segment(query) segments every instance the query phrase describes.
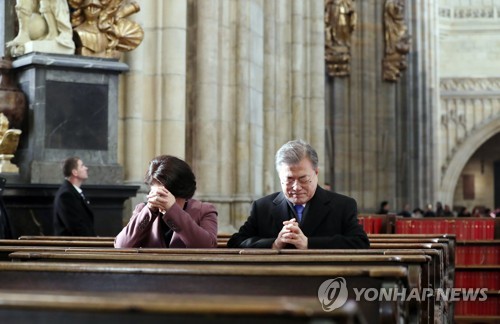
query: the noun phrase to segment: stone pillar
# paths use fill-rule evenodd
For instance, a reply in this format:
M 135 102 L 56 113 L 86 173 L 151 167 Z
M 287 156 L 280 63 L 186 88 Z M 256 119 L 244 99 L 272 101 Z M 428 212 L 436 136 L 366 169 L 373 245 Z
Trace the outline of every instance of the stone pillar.
M 148 189 L 142 182 L 149 162 L 153 157 L 163 154 L 173 155 L 183 159 L 186 157 L 186 76 L 187 54 L 186 50 L 187 34 L 187 1 L 181 0 L 166 0 L 141 2 L 141 10 L 134 18 L 143 28 L 145 32 L 145 37 L 141 45 L 132 52 L 126 53 L 124 60 L 130 67 L 130 71 L 123 80 L 120 117 L 120 159 L 124 164 L 126 171 L 126 183 L 142 184 L 141 194 L 136 200 L 132 201 L 132 205 L 143 201 L 143 195 Z
M 187 32 L 187 1 L 169 0 L 164 2 L 163 15 L 164 26 L 159 49 L 161 54 L 157 69 L 162 72 L 163 80 L 158 90 L 161 95 L 160 118 L 158 122 L 158 136 L 161 140 L 159 147 L 160 152 L 167 152 L 170 154 L 185 158 L 186 154 L 186 77 L 187 54 L 186 52 Z
M 287 136 L 279 136 L 280 131 L 288 132 L 288 128 L 282 126 L 288 124 L 287 114 L 280 113 L 285 107 L 282 100 L 286 97 L 283 93 L 287 91 L 286 83 L 280 82 L 284 76 L 284 73 L 279 73 L 288 65 L 283 63 L 286 59 L 286 54 L 279 50 L 285 48 L 286 40 L 278 36 L 283 30 L 286 20 L 286 8 L 278 1 L 265 1 L 264 6 L 265 15 L 264 16 L 264 37 L 265 41 L 264 56 L 263 104 L 264 110 L 264 131 L 266 138 L 263 143 L 264 148 L 263 171 L 263 185 L 264 193 L 270 193 L 276 190 L 276 172 L 273 153 L 277 151 L 277 147 L 282 141 L 284 142 Z
M 382 80 L 381 64 L 384 54 L 383 17 L 384 0 L 369 0 L 361 2 L 355 2 L 358 19 L 351 41 L 351 74 L 345 77 L 327 77 L 327 95 L 328 101 L 327 110 L 330 133 L 328 135 L 330 143 L 327 164 L 330 172 L 328 180 L 335 191 L 352 196 L 356 199 L 361 210 L 375 210 L 380 200 L 391 200 L 394 196 L 393 170 L 394 162 L 394 116 L 395 110 L 394 85 L 386 83 Z
M 191 125 L 193 133 L 192 144 L 190 149 L 198 182 L 198 194 L 202 196 L 209 196 L 219 192 L 220 180 L 218 165 L 220 164 L 218 154 L 220 148 L 219 131 L 220 112 L 218 91 L 219 85 L 219 57 L 218 48 L 219 40 L 218 36 L 219 32 L 218 28 L 220 4 L 215 0 L 198 2 L 195 11 L 197 20 L 195 32 L 196 40 L 195 57 L 193 63 L 195 70 L 195 76 L 191 80 L 193 87 L 193 106 L 189 108 L 191 115 Z
M 306 36 L 304 33 L 305 20 L 307 19 L 308 8 L 304 1 L 293 1 L 289 3 L 292 7 L 291 18 L 291 31 L 293 39 L 291 46 L 291 95 L 292 139 L 300 138 L 305 139 L 307 128 L 307 118 L 310 116 L 306 110 L 306 104 L 305 100 L 306 90 L 305 85 L 307 84 L 306 75 L 306 55 L 307 51 Z
M 332 187 L 357 199 L 360 211 L 374 212 L 382 200 L 389 200 L 392 211 L 397 211 L 406 201 L 413 206 L 422 206 L 425 202 L 434 202 L 436 170 L 434 139 L 436 99 L 436 76 L 436 32 L 429 20 L 435 19 L 436 4 L 431 1 L 406 1 L 406 19 L 411 41 L 411 50 L 407 57 L 408 69 L 404 71 L 400 80 L 394 83 L 384 81 L 382 77 L 382 62 L 384 51 L 383 13 L 385 0 L 370 0 L 356 3 L 358 21 L 351 43 L 351 74 L 347 77 L 327 77 L 328 118 L 327 122 L 331 131 L 327 138 L 331 141 L 327 164 Z
M 319 156 L 320 179 L 321 186 L 326 178 L 325 165 L 327 146 L 325 130 L 326 126 L 325 119 L 325 88 L 324 84 L 325 64 L 324 60 L 314 59 L 309 59 L 307 74 L 306 74 L 308 82 L 307 89 L 307 107 L 310 117 L 308 120 L 308 138 L 310 143 L 316 149 Z M 313 58 L 322 57 L 324 54 L 324 7 L 322 1 L 310 1 L 309 14 L 307 18 L 308 29 L 308 49 L 309 53 L 308 57 Z
M 399 95 L 398 105 L 402 108 L 400 117 L 398 121 L 398 129 L 404 130 L 398 147 L 399 153 L 399 164 L 404 166 L 399 171 L 398 176 L 401 180 L 398 189 L 400 196 L 397 200 L 402 204 L 408 201 L 411 205 L 423 207 L 429 203 L 435 204 L 438 198 L 439 172 L 437 137 L 439 126 L 438 113 L 439 84 L 437 75 L 438 71 L 437 54 L 438 29 L 436 25 L 438 9 L 438 3 L 431 0 L 420 0 L 418 1 L 408 1 L 406 5 L 408 16 L 409 27 L 408 32 L 412 37 L 411 50 L 408 56 L 408 70 L 404 73 L 398 95 Z

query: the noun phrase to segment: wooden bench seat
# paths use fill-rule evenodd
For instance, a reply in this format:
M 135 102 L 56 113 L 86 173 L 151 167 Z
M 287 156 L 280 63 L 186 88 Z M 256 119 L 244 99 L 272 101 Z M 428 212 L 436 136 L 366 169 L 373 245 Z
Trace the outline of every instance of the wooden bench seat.
M 410 289 L 416 288 L 420 291 L 431 286 L 429 277 L 430 257 L 424 254 L 396 255 L 373 254 L 369 255 L 363 254 L 340 254 L 306 254 L 296 255 L 278 254 L 274 255 L 264 254 L 260 255 L 254 254 L 195 254 L 175 254 L 141 253 L 134 254 L 128 253 L 106 253 L 90 252 L 82 253 L 67 251 L 69 252 L 16 252 L 9 255 L 13 260 L 30 261 L 82 262 L 120 262 L 176 264 L 221 264 L 232 265 L 243 264 L 284 265 L 309 265 L 313 266 L 332 265 L 362 265 L 368 268 L 376 266 L 393 265 L 401 265 L 407 268 Z M 431 296 L 427 301 L 412 301 L 409 306 L 422 310 L 422 316 L 426 318 L 433 315 L 434 300 Z
M 161 254 L 218 254 L 254 254 L 259 255 L 263 253 L 276 254 L 298 254 L 302 253 L 311 254 L 333 254 L 337 255 L 358 253 L 371 255 L 376 254 L 397 255 L 401 253 L 407 255 L 418 255 L 425 254 L 431 257 L 432 261 L 430 262 L 429 269 L 430 287 L 435 288 L 444 287 L 453 282 L 449 273 L 450 254 L 448 250 L 454 241 L 454 237 L 443 237 L 443 235 L 404 235 L 393 237 L 385 237 L 379 234 L 371 235 L 373 247 L 369 250 L 308 250 L 304 251 L 296 250 L 283 250 L 279 251 L 264 249 L 249 250 L 243 249 L 229 249 L 225 248 L 213 249 L 111 249 L 104 247 L 99 247 L 100 243 L 85 248 L 85 240 L 81 241 L 76 240 L 72 241 L 63 240 L 64 237 L 58 240 L 63 244 L 67 242 L 72 242 L 74 243 L 65 247 L 65 251 L 70 251 L 87 253 L 101 252 L 110 250 L 119 251 L 119 253 L 134 254 L 146 254 L 150 253 Z M 448 317 L 452 315 L 452 311 L 449 310 L 450 306 L 443 302 L 436 304 L 436 309 L 430 313 L 436 316 L 444 318 L 445 323 Z M 36 239 L 26 237 L 24 239 L 35 244 Z M 57 244 L 53 245 L 45 245 L 49 248 L 57 248 Z M 110 242 L 112 238 L 106 238 L 101 241 L 106 241 Z M 248 262 L 255 262 L 250 257 Z M 0 253 L 2 253 L 2 247 L 0 244 Z M 87 238 L 86 242 L 90 241 L 95 242 Z M 54 240 L 49 244 L 54 244 Z M 29 251 L 27 247 L 24 251 Z M 32 252 L 41 251 L 37 250 Z
M 56 240 L 48 239 L 44 240 L 40 239 L 35 240 L 21 239 L 17 240 L 13 239 L 0 239 L 0 246 L 5 245 L 35 246 L 57 246 L 68 247 L 72 246 L 91 247 L 114 247 L 113 241 L 101 240 Z
M 323 323 L 362 324 L 366 323 L 355 302 L 349 301 L 340 308 L 329 312 L 324 312 L 317 298 L 297 297 L 284 297 L 227 296 L 200 294 L 183 295 L 175 294 L 143 293 L 69 292 L 65 291 L 41 292 L 6 291 L 0 290 L 0 317 L 4 323 L 78 323 L 82 322 L 95 324 L 122 323 L 170 323 L 174 322 L 191 323 L 221 323 L 240 322 L 281 323 L 285 322 L 304 323 L 318 322 Z
M 63 241 L 105 241 L 109 242 L 110 241 L 114 241 L 115 237 L 107 236 L 102 237 L 100 236 L 21 236 L 17 239 L 22 240 L 26 240 L 31 241 L 40 240 L 44 241 L 45 240 L 56 241 L 54 240 Z
M 317 297 L 319 287 L 326 280 L 338 277 L 344 277 L 347 283 L 350 299 L 354 299 L 353 289 L 372 288 L 379 290 L 383 287 L 391 287 L 399 289 L 408 288 L 408 275 L 407 268 L 402 266 L 379 266 L 373 267 L 344 265 L 340 266 L 261 265 L 167 264 L 107 263 L 76 263 L 70 262 L 58 263 L 0 262 L 0 286 L 4 290 L 50 291 L 54 290 L 98 292 L 132 292 L 155 293 L 233 295 L 264 296 L 290 296 Z M 368 301 L 361 299 L 358 303 L 365 317 L 376 322 L 396 323 L 401 321 L 406 322 L 409 318 L 421 320 L 421 314 L 409 313 L 408 301 Z
M 376 254 L 370 255 L 360 254 L 328 255 L 324 254 L 318 255 L 294 255 L 278 254 L 274 255 L 220 254 L 173 254 L 139 253 L 135 254 L 127 253 L 115 253 L 89 252 L 81 253 L 70 251 L 66 252 L 12 252 L 9 257 L 14 261 L 73 262 L 120 262 L 176 264 L 225 264 L 229 265 L 238 264 L 291 265 L 364 265 L 368 267 L 382 265 L 401 265 L 408 268 L 408 273 L 410 288 L 422 289 L 424 287 L 429 288 L 431 285 L 429 281 L 429 256 L 423 254 L 419 255 L 381 255 Z

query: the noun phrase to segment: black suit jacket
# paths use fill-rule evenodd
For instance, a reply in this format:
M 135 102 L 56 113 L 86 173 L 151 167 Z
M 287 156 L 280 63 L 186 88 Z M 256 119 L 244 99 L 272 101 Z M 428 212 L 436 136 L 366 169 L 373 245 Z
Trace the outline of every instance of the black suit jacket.
M 308 249 L 347 249 L 351 248 L 360 249 L 369 248 L 369 240 L 363 229 L 358 223 L 356 201 L 352 198 L 325 190 L 318 186 L 314 196 L 306 205 L 305 213 L 300 228 L 308 239 Z M 228 247 L 239 248 L 270 248 L 283 227 L 283 221 L 291 219 L 293 214 L 286 198 L 281 191 L 256 200 L 252 205 L 250 216 L 237 233 L 233 234 L 227 244 Z
M 69 181 L 65 180 L 64 181 L 56 193 L 53 208 L 53 215 L 54 235 L 63 236 L 95 236 L 94 223 L 94 216 L 92 211 L 89 206 L 88 201 L 85 201 L 72 184 Z

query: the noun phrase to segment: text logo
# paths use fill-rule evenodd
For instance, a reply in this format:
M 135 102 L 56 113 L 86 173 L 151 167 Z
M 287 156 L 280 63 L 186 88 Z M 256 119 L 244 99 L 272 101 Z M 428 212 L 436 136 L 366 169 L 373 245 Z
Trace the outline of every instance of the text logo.
M 323 310 L 329 312 L 334 310 L 342 306 L 346 303 L 348 296 L 348 292 L 346 284 L 346 280 L 342 277 L 338 277 L 333 279 L 329 279 L 323 282 L 320 286 L 318 290 L 318 298 L 322 306 Z

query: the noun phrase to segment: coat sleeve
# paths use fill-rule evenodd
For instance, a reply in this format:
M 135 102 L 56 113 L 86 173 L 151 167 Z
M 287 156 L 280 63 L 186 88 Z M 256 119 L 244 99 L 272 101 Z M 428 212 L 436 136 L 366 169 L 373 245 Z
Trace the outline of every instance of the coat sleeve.
M 187 248 L 217 248 L 217 233 L 218 229 L 217 220 L 217 212 L 214 206 L 208 203 L 200 202 L 201 206 L 188 211 L 191 213 L 200 213 L 198 217 L 194 217 L 180 207 L 179 205 L 175 204 L 162 216 L 163 220 L 175 233 L 182 241 Z M 199 223 L 195 220 L 198 219 Z
M 55 207 L 56 209 L 56 214 L 57 214 L 67 230 L 70 231 L 73 236 L 95 236 L 95 232 L 93 226 L 93 224 L 91 220 L 87 218 L 87 214 L 84 208 L 79 200 L 77 200 L 71 192 L 65 192 L 60 195 L 58 202 Z
M 370 245 L 369 240 L 364 230 L 358 222 L 357 215 L 357 205 L 355 200 L 351 198 L 348 198 L 341 211 L 342 223 L 342 233 L 340 234 L 329 236 L 308 237 L 308 249 L 368 249 Z
M 238 232 L 233 234 L 227 243 L 227 248 L 271 248 L 278 234 L 278 233 L 272 237 L 262 237 L 259 230 L 258 217 L 257 218 L 259 206 L 255 201 L 252 205 L 250 215 L 247 220 L 240 228 Z
M 136 206 L 131 217 L 129 222 L 116 237 L 114 243 L 114 248 L 126 248 L 141 247 L 141 245 L 151 234 L 153 222 L 158 216 L 158 214 L 154 214 L 149 210 L 144 203 L 141 203 Z M 163 243 L 163 246 L 157 246 L 160 247 L 165 247 Z

